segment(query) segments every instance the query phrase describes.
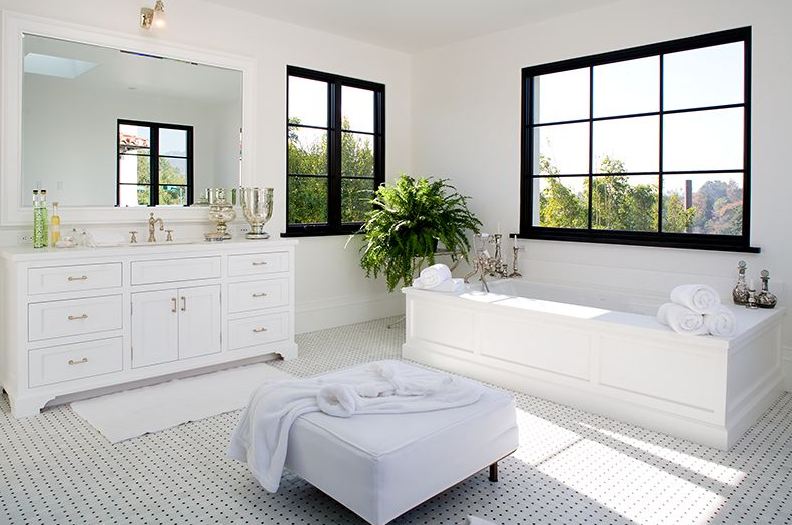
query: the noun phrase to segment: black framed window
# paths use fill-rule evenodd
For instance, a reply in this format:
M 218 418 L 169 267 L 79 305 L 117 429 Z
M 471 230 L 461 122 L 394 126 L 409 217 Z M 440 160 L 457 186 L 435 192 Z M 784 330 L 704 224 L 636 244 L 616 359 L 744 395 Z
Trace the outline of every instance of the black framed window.
M 365 214 L 370 208 L 371 193 L 384 179 L 384 85 L 356 79 L 289 66 L 287 70 L 287 235 L 327 235 L 349 233 L 358 230 Z
M 750 247 L 750 28 L 742 28 L 531 67 L 523 68 L 521 237 L 530 238 L 743 251 L 759 251 Z
M 193 204 L 193 127 L 190 126 L 118 119 L 117 148 L 118 155 L 117 176 L 117 206 L 122 207 L 168 205 L 177 206 L 187 206 Z

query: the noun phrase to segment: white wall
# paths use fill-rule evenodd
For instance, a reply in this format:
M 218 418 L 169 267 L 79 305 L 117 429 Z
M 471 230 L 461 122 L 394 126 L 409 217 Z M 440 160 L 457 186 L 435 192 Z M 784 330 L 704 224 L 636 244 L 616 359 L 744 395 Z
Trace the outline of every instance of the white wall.
M 253 57 L 257 61 L 258 73 L 256 168 L 257 184 L 275 187 L 276 207 L 268 232 L 285 232 L 285 67 L 290 64 L 380 82 L 386 84 L 386 179 L 411 169 L 410 142 L 410 96 L 411 60 L 408 55 L 316 31 L 260 17 L 197 0 L 167 0 L 168 29 L 149 36 L 175 43 Z M 403 299 L 399 293 L 387 295 L 383 283 L 367 280 L 357 266 L 356 249 L 344 249 L 346 237 L 301 239 L 297 252 L 297 330 L 303 331 L 396 314 L 403 311 Z M 136 35 L 141 0 L 77 0 L 69 2 L 54 2 L 50 0 L 0 0 L 0 8 Z M 16 231 L 0 230 L 0 242 L 15 242 Z M 186 225 L 175 228 L 182 236 L 200 233 L 200 229 Z M 68 210 L 62 210 L 62 219 L 68 228 Z M 147 214 L 143 209 L 138 226 L 142 228 Z
M 676 284 L 693 281 L 709 282 L 726 295 L 734 279 L 737 260 L 745 258 L 754 277 L 763 267 L 771 270 L 771 287 L 779 287 L 785 281 L 792 284 L 792 244 L 790 240 L 792 181 L 788 160 L 792 108 L 792 61 L 788 60 L 792 42 L 792 3 L 787 0 L 666 0 L 628 0 L 414 55 L 413 84 L 413 172 L 451 177 L 462 191 L 473 196 L 472 206 L 491 231 L 499 222 L 504 230 L 518 231 L 520 155 L 520 76 L 522 67 L 748 25 L 753 25 L 752 202 L 752 242 L 763 249 L 760 255 L 526 240 L 521 272 L 529 278 L 665 293 Z M 786 321 L 784 338 L 788 385 L 792 390 L 792 315 Z M 790 304 L 789 286 L 780 296 L 781 304 Z

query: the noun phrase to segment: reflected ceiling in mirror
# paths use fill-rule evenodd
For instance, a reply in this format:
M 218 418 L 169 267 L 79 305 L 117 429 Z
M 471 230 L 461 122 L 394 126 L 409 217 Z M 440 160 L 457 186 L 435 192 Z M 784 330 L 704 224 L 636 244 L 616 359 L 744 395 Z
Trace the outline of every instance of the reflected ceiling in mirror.
M 22 141 L 22 180 L 20 201 L 23 206 L 31 204 L 32 189 L 46 188 L 50 201 L 58 201 L 61 206 L 182 206 L 192 204 L 210 187 L 237 187 L 240 183 L 242 103 L 242 71 L 27 34 L 23 40 Z

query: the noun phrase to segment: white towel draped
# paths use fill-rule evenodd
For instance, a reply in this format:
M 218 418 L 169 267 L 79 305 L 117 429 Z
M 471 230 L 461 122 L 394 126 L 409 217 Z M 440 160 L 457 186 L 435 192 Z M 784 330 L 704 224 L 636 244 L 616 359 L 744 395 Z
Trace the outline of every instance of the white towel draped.
M 694 312 L 702 315 L 716 312 L 721 303 L 718 293 L 710 286 L 699 284 L 688 284 L 675 287 L 671 292 L 670 297 L 672 302 L 685 307 Z
M 732 310 L 721 304 L 715 312 L 704 315 L 704 324 L 707 330 L 711 335 L 725 337 L 733 337 L 737 331 L 737 320 L 735 315 Z
M 295 420 L 303 414 L 320 411 L 334 417 L 351 417 L 357 414 L 375 414 L 423 412 L 466 406 L 477 402 L 482 393 L 482 387 L 477 383 L 393 361 L 383 361 L 333 374 L 331 378 L 320 378 L 284 381 L 262 385 L 253 395 L 232 436 L 228 451 L 229 457 L 247 463 L 252 473 L 265 489 L 271 492 L 277 491 L 286 459 L 289 432 Z
M 704 335 L 708 333 L 707 328 L 704 323 L 704 316 L 676 303 L 665 303 L 659 309 L 657 313 L 657 318 L 659 322 L 670 327 L 678 333 L 693 335 Z

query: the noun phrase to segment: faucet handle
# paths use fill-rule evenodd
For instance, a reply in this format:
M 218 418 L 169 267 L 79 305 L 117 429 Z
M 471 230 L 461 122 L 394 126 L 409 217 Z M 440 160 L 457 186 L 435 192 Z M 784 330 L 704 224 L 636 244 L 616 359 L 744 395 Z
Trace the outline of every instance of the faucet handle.
M 166 242 L 170 242 L 174 240 L 173 239 L 172 235 L 173 231 L 172 229 L 167 229 L 169 230 L 165 230 L 166 234 L 167 234 L 166 238 Z
M 136 231 L 129 231 L 130 237 L 130 244 L 134 244 L 137 243 L 137 238 L 136 236 L 138 232 Z

